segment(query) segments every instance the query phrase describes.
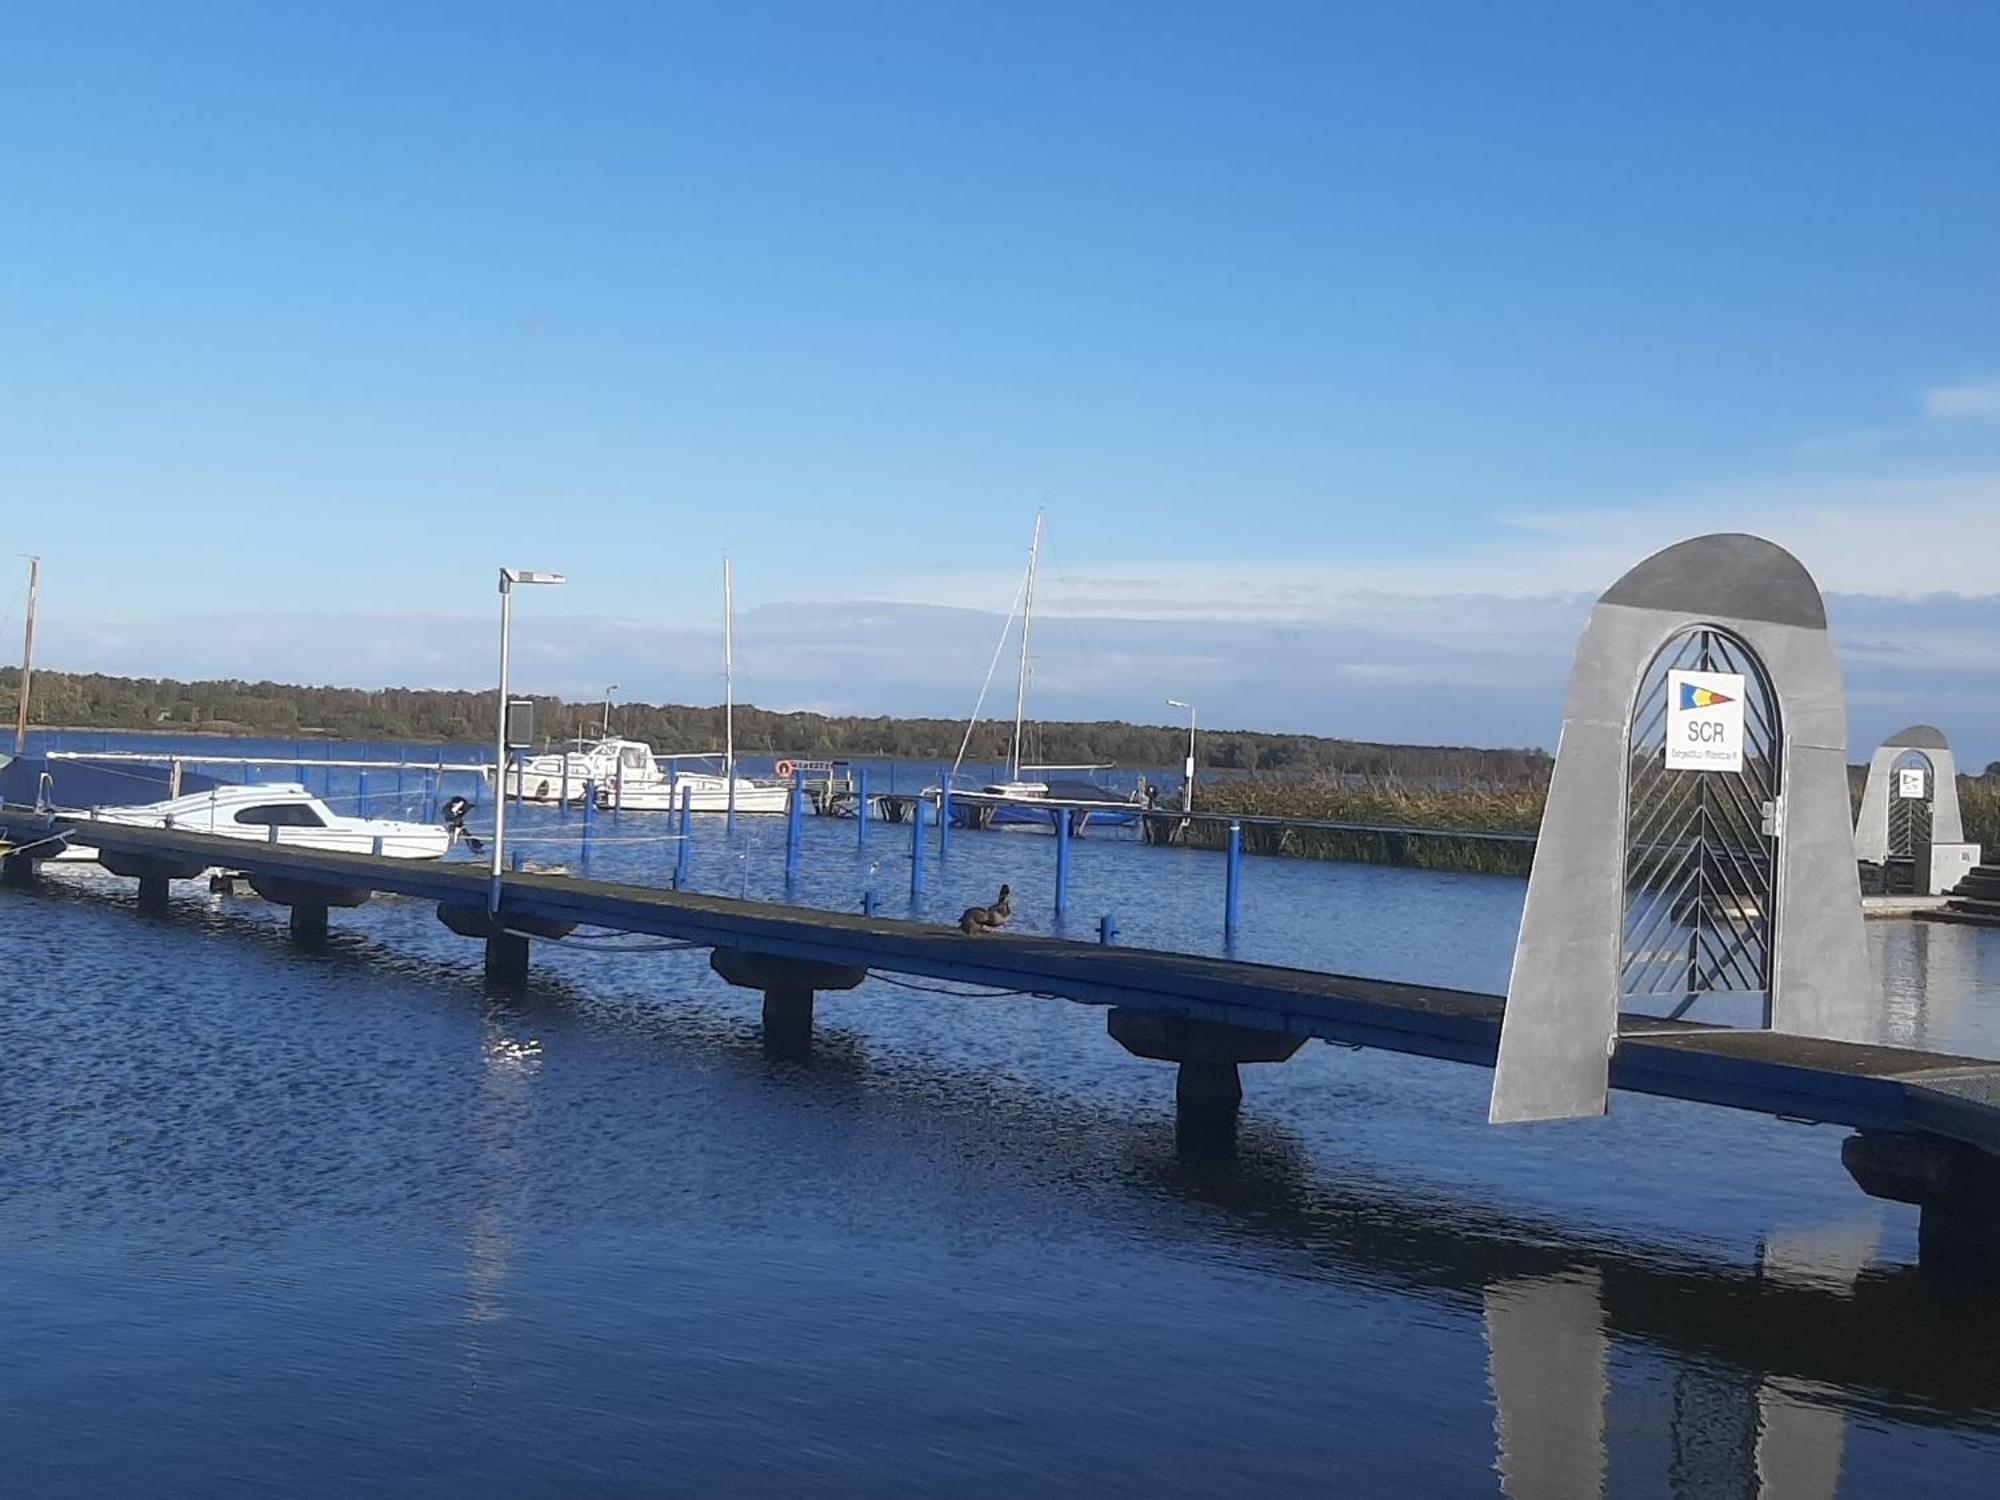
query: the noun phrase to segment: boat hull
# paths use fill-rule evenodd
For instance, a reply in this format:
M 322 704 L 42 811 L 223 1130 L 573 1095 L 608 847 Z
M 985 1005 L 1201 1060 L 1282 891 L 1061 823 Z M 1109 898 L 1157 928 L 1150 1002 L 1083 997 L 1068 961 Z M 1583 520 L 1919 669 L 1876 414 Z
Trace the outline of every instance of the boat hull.
M 615 788 L 599 789 L 600 806 L 636 812 L 671 812 L 679 810 L 683 793 L 688 797 L 692 813 L 727 813 L 731 801 L 726 778 L 701 775 L 682 775 L 672 781 L 624 786 L 622 794 Z M 740 778 L 735 781 L 735 811 L 740 815 L 782 814 L 788 810 L 791 788 L 783 784 L 760 783 Z

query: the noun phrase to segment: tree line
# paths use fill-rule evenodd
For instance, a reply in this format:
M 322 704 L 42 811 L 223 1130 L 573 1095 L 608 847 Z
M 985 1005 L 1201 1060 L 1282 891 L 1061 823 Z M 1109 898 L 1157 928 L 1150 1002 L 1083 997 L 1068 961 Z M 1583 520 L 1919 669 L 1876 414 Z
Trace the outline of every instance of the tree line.
M 496 712 L 496 693 L 400 688 L 373 690 L 224 679 L 198 682 L 45 671 L 32 678 L 31 720 L 40 725 L 93 729 L 194 731 L 274 737 L 481 743 L 491 739 Z M 1307 735 L 1205 729 L 1199 739 L 1203 770 L 1439 779 L 1470 784 L 1507 784 L 1546 777 L 1550 759 L 1543 750 L 1383 744 Z M 963 720 L 786 713 L 739 704 L 734 715 L 737 751 L 800 758 L 889 757 L 951 761 L 966 733 Z M 1178 767 L 1186 752 L 1186 729 L 1111 721 L 1050 721 L 1029 726 L 1024 759 L 1043 764 Z M 660 754 L 720 751 L 724 739 L 723 707 L 614 703 L 612 732 L 649 743 Z M 536 696 L 536 733 L 551 743 L 600 730 L 604 706 Z M 1010 755 L 1011 722 L 976 725 L 965 753 L 971 763 L 1000 763 Z M 18 689 L 18 669 L 0 667 L 0 701 L 12 704 Z

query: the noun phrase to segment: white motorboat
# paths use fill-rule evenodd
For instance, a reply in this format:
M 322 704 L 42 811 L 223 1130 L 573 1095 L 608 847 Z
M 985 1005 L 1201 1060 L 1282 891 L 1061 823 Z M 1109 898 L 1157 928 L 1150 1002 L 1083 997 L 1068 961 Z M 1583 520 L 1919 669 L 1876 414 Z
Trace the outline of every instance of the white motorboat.
M 105 823 L 177 830 L 293 846 L 417 859 L 442 857 L 450 849 L 454 835 L 450 828 L 417 822 L 345 816 L 334 812 L 319 798 L 298 784 L 244 784 L 223 786 L 149 804 L 64 810 Z M 63 861 L 93 860 L 95 851 L 73 844 L 54 857 Z
M 663 777 L 649 744 L 609 736 L 588 744 L 581 742 L 567 750 L 517 758 L 508 766 L 504 779 L 504 796 L 521 801 L 547 804 L 580 803 L 593 782 L 601 791 L 621 780 L 632 789 Z
M 791 787 L 781 782 L 763 782 L 727 773 L 672 770 L 654 781 L 599 788 L 600 806 L 635 811 L 677 811 L 685 795 L 692 813 L 727 813 L 730 809 L 733 783 L 734 810 L 740 814 L 782 814 L 788 810 Z
M 558 753 L 532 757 L 509 768 L 505 794 L 539 803 L 580 802 L 592 787 L 601 808 L 641 812 L 672 812 L 678 810 L 685 790 L 694 813 L 728 812 L 732 782 L 738 814 L 783 814 L 788 805 L 789 786 L 729 774 L 727 757 L 702 754 L 656 756 L 647 743 L 614 737 Z M 676 762 L 722 760 L 726 769 L 720 772 L 679 770 Z

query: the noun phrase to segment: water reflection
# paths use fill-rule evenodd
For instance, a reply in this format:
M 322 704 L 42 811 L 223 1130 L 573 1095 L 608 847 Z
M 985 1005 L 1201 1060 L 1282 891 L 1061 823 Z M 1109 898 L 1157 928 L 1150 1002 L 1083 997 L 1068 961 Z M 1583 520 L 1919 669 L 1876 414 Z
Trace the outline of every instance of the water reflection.
M 1525 1499 L 1599 1495 L 1607 1476 L 1604 1436 L 1609 1342 L 1605 1332 L 1600 1280 L 1592 1270 L 1492 1284 L 1484 1290 L 1484 1320 L 1494 1405 L 1498 1468 L 1504 1493 Z
M 2000 1357 L 1987 1330 L 2000 1325 L 2000 1294 L 1875 1263 L 1881 1228 L 1875 1216 L 1767 1234 L 1753 1265 L 1589 1238 L 1571 1228 L 1382 1184 L 1314 1181 L 1305 1151 L 1267 1126 L 1246 1132 L 1243 1154 L 1229 1167 L 1180 1163 L 1154 1149 L 1134 1154 L 1144 1179 L 1163 1191 L 1224 1211 L 1245 1237 L 1305 1253 L 1331 1274 L 1446 1302 L 1474 1296 L 1481 1315 L 1495 1418 L 1497 1469 L 1507 1494 L 1533 1496 L 1666 1488 L 1670 1493 L 1827 1497 L 1837 1492 L 1847 1413 L 1861 1411 L 1921 1423 L 1994 1429 L 2000 1409 Z M 1615 1350 L 1666 1372 L 1664 1396 L 1655 1383 L 1615 1390 Z M 1620 1401 L 1619 1439 L 1607 1453 L 1607 1411 Z
M 1847 1422 L 1838 1390 L 1815 1381 L 1690 1359 L 1673 1372 L 1663 1422 L 1638 1421 L 1639 1430 L 1664 1436 L 1664 1442 L 1637 1443 L 1615 1456 L 1606 1449 L 1607 1412 L 1615 1398 L 1602 1276 L 1592 1268 L 1551 1276 L 1494 1282 L 1482 1294 L 1496 1435 L 1496 1465 L 1504 1494 L 1521 1497 L 1597 1496 L 1615 1471 L 1619 1491 L 1665 1489 L 1678 1496 L 1752 1495 L 1775 1500 L 1831 1500 L 1839 1491 Z M 1772 1281 L 1846 1297 L 1878 1245 L 1878 1225 L 1866 1222 L 1771 1236 L 1761 1248 L 1759 1274 Z
M 464 1400 L 474 1402 L 487 1381 L 488 1355 L 486 1327 L 506 1317 L 505 1295 L 513 1254 L 516 1218 L 531 1168 L 527 1140 L 532 1130 L 534 1107 L 533 1087 L 542 1067 L 542 1042 L 524 1033 L 519 1009 L 497 994 L 489 993 L 482 1007 L 478 1070 L 471 1133 L 471 1166 L 476 1185 L 467 1238 L 468 1251 L 460 1368 L 465 1381 Z

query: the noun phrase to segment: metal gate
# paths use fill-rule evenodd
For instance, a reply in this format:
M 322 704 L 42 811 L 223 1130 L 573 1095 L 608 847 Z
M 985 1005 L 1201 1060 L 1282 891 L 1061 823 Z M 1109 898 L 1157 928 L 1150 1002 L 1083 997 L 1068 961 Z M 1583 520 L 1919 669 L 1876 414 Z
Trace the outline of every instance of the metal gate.
M 1899 756 L 1890 770 L 1889 785 L 1887 852 L 1890 858 L 1913 858 L 1931 845 L 1935 781 L 1934 767 L 1928 757 L 1918 751 L 1910 750 Z M 1905 795 L 1905 772 L 1914 772 L 1921 777 L 1921 796 Z
M 1698 627 L 1668 641 L 1648 668 L 1632 711 L 1628 758 L 1621 1008 L 1682 1018 L 1704 996 L 1725 994 L 1753 998 L 1763 1026 L 1769 1024 L 1776 899 L 1776 843 L 1772 835 L 1782 762 L 1782 732 L 1776 699 L 1762 665 L 1746 644 L 1719 630 Z M 1667 770 L 1668 674 L 1673 669 L 1735 673 L 1745 678 L 1742 771 Z

